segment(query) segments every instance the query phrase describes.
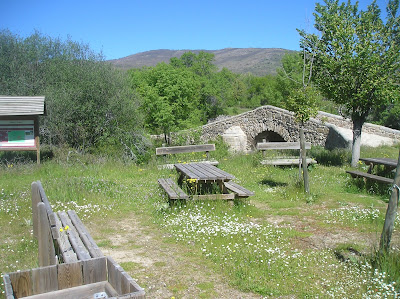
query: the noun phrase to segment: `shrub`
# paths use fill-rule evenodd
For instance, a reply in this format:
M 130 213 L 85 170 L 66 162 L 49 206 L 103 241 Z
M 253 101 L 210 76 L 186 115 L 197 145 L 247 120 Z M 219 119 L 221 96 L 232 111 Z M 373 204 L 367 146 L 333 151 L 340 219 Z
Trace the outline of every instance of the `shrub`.
M 338 149 L 328 150 L 320 146 L 313 146 L 309 152 L 310 156 L 316 159 L 319 164 L 330 166 L 340 166 L 351 162 L 351 152 L 347 149 Z

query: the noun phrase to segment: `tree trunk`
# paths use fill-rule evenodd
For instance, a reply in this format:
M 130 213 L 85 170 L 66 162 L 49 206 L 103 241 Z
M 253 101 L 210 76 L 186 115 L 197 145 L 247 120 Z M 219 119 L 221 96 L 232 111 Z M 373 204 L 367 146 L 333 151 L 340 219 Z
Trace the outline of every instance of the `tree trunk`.
M 389 201 L 385 219 L 383 230 L 381 235 L 380 244 L 380 252 L 388 252 L 390 248 L 390 244 L 398 207 L 399 203 L 399 199 L 400 191 L 399 187 L 400 183 L 400 151 L 395 175 L 394 184 L 391 192 L 391 196 Z
M 309 185 L 309 181 L 307 163 L 305 140 L 304 129 L 304 125 L 303 121 L 300 125 L 300 151 L 302 167 L 303 171 L 304 189 L 307 194 L 311 193 L 310 192 Z
M 356 167 L 360 157 L 361 137 L 362 127 L 365 121 L 366 120 L 360 119 L 355 119 L 357 120 L 353 120 L 353 133 L 352 152 L 352 156 L 351 165 L 352 167 Z

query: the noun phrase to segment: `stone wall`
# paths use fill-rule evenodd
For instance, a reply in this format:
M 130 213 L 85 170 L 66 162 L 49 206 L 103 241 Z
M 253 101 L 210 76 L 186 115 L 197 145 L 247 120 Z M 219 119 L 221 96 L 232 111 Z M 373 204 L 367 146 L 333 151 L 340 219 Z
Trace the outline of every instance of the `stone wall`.
M 246 135 L 247 140 L 244 151 L 250 151 L 254 149 L 257 135 L 263 132 L 268 131 L 274 132 L 280 135 L 284 140 L 289 142 L 298 141 L 299 135 L 299 125 L 296 121 L 292 112 L 272 106 L 263 106 L 251 111 L 250 111 L 205 125 L 202 128 L 202 139 L 206 141 L 214 139 L 218 136 L 223 136 L 229 134 L 232 138 L 232 134 L 229 128 L 236 127 L 240 127 L 241 131 Z M 329 128 L 323 124 L 319 119 L 312 119 L 306 123 L 305 132 L 305 139 L 315 145 L 319 145 L 324 146 L 329 132 Z
M 400 131 L 392 129 L 382 126 L 369 123 L 365 123 L 363 126 L 362 132 L 389 138 L 396 140 L 398 142 L 400 142 Z M 323 123 L 329 123 L 335 125 L 339 127 L 348 129 L 352 130 L 352 120 L 336 115 L 320 111 L 316 117 L 316 118 Z

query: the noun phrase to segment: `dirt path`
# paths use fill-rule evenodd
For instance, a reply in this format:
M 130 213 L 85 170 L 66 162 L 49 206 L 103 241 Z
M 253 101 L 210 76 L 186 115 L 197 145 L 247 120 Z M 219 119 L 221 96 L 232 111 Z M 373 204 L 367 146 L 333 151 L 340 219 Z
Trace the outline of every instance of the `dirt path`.
M 212 264 L 204 264 L 204 260 L 200 258 L 188 244 L 180 245 L 175 243 L 171 243 L 171 239 L 164 235 L 154 227 L 144 225 L 132 215 L 118 222 L 107 223 L 107 233 L 95 229 L 99 226 L 89 228 L 95 236 L 103 236 L 103 239 L 96 239 L 99 244 L 104 243 L 108 245 L 100 247 L 104 254 L 110 256 L 118 263 L 146 290 L 146 298 L 262 298 L 259 295 L 241 292 L 228 285 L 224 278 L 214 270 Z

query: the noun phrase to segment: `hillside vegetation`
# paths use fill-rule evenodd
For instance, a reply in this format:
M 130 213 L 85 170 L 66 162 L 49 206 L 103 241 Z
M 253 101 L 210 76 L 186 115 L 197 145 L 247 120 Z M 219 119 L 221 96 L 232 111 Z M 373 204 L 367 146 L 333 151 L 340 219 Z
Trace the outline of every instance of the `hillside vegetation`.
M 118 59 L 110 60 L 111 64 L 119 68 L 125 69 L 138 68 L 149 66 L 155 66 L 159 63 L 163 62 L 168 63 L 172 57 L 180 58 L 185 53 L 190 52 L 198 54 L 202 51 L 214 55 L 214 59 L 213 64 L 217 66 L 218 70 L 226 68 L 235 73 L 240 74 L 250 73 L 257 76 L 276 75 L 276 69 L 282 66 L 281 61 L 283 56 L 287 53 L 293 53 L 294 51 L 276 48 L 225 48 L 227 49 L 215 50 L 168 50 L 164 49 L 142 52 Z

